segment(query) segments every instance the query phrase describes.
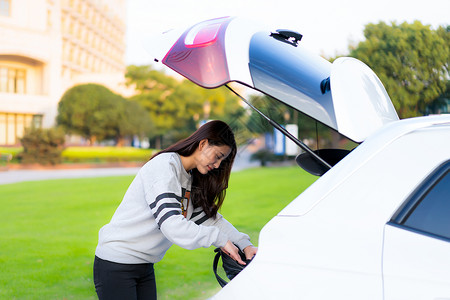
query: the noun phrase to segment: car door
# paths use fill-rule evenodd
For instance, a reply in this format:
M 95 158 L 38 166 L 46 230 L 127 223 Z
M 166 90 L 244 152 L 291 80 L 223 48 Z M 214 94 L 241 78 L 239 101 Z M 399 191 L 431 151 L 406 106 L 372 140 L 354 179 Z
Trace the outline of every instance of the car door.
M 441 300 L 450 299 L 450 160 L 439 167 L 418 187 L 385 227 L 383 258 L 382 262 L 383 270 L 384 299 L 388 300 L 395 299 L 437 299 Z

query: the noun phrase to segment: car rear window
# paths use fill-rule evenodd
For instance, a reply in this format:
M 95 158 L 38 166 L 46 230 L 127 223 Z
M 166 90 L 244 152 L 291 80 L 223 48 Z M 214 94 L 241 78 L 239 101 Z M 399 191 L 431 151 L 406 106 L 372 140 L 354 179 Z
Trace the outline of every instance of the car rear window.
M 419 189 L 416 190 L 413 195 L 397 216 L 394 218 L 394 222 L 398 224 L 418 231 L 430 235 L 450 240 L 450 160 L 440 167 L 430 176 L 426 179 Z
M 450 172 L 447 171 L 444 177 L 439 180 L 420 202 L 404 223 L 405 226 L 417 229 L 450 239 Z

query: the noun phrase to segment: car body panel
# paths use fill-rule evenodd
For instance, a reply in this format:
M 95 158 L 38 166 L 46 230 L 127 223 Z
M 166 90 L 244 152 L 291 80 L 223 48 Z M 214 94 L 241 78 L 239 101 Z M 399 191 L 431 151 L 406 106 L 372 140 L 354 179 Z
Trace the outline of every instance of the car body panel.
M 237 291 L 241 292 L 239 299 L 247 297 L 275 299 L 278 291 L 269 285 L 269 281 L 274 281 L 274 286 L 289 289 L 280 293 L 287 295 L 286 299 L 424 299 L 419 297 L 400 297 L 403 291 L 396 284 L 417 286 L 413 289 L 419 292 L 426 290 L 430 299 L 450 297 L 450 280 L 446 280 L 450 264 L 449 241 L 433 241 L 425 244 L 422 235 L 407 237 L 410 233 L 397 233 L 386 225 L 416 187 L 435 169 L 450 158 L 450 115 L 404 120 L 386 127 L 358 147 L 331 170 L 319 179 L 267 224 L 260 233 L 259 251 L 252 264 L 212 299 L 226 299 Z M 439 257 L 440 265 L 431 261 L 426 268 L 427 258 L 418 259 L 423 252 Z M 292 282 L 292 278 L 296 279 L 302 287 L 286 286 L 282 281 Z M 403 262 L 399 257 L 413 245 L 417 252 L 411 251 L 411 256 L 404 256 Z M 299 212 L 303 202 L 309 202 L 308 209 Z M 414 277 L 409 269 L 415 269 L 415 273 L 422 276 Z M 270 275 L 275 264 L 276 270 L 274 278 Z M 394 241 L 400 234 L 406 238 Z M 409 268 L 403 269 L 403 265 L 410 263 Z M 433 295 L 432 287 L 439 287 Z M 398 246 L 405 241 L 409 246 Z M 387 282 L 382 276 L 389 274 Z
M 342 57 L 335 60 L 332 64 L 330 82 L 335 114 L 338 123 L 337 128 L 345 135 L 351 137 L 356 141 L 362 141 L 384 125 L 398 119 L 395 109 L 382 83 L 373 71 L 366 65 L 356 59 L 348 57 Z
M 384 242 L 383 261 L 384 295 L 386 300 L 405 299 L 415 300 L 424 299 L 450 299 L 450 241 L 443 240 L 424 235 L 395 226 L 386 225 Z
M 301 46 L 295 47 L 291 45 L 270 37 L 270 32 L 261 31 L 254 34 L 251 40 L 249 51 L 249 69 L 252 77 L 253 87 L 279 100 L 288 105 L 297 109 L 332 128 L 337 129 L 337 123 L 334 111 L 333 102 L 330 92 L 322 93 L 320 88 L 322 81 L 330 77 L 331 63 L 319 56 L 312 54 Z
M 369 67 L 354 59 L 341 59 L 332 64 L 318 55 L 310 53 L 301 43 L 295 44 L 286 42 L 274 37 L 275 30 L 241 18 L 225 17 L 199 23 L 183 31 L 170 31 L 160 37 L 161 42 L 154 38 L 146 42 L 146 48 L 152 53 L 154 58 L 193 82 L 205 88 L 215 88 L 231 82 L 238 82 L 268 95 L 310 116 L 356 142 L 361 142 L 377 129 L 388 123 L 399 119 L 382 84 Z M 364 81 L 361 85 L 354 85 L 355 81 Z M 170 47 L 170 41 L 174 41 L 178 34 L 178 38 Z
M 258 260 L 258 264 L 251 264 L 247 267 L 250 271 L 240 273 L 217 294 L 210 299 L 284 299 L 288 300 L 293 299 L 307 299 L 311 300 L 336 299 L 382 299 L 382 283 L 380 277 L 376 274 L 353 272 L 347 272 L 343 270 L 323 269 L 310 266 L 303 266 L 296 264 L 282 264 Z M 310 284 L 321 281 L 322 285 L 316 284 Z M 255 274 L 260 274 L 256 277 L 255 278 Z
M 384 127 L 374 134 L 350 153 L 330 170 L 319 179 L 327 182 L 323 184 L 328 188 L 312 185 L 297 197 L 302 199 L 296 200 L 287 205 L 278 215 L 297 216 L 303 215 L 306 213 L 328 194 L 331 193 L 359 168 L 369 161 L 386 147 L 401 137 L 406 135 L 411 132 L 438 124 L 446 124 L 449 120 L 449 115 L 442 115 L 443 116 L 422 117 L 402 120 L 401 122 L 394 122 Z M 387 165 L 395 163 L 398 158 L 393 155 L 389 158 L 384 158 L 391 160 L 382 163 Z M 350 159 L 352 167 L 344 163 Z M 413 148 L 419 147 L 419 144 L 411 146 Z M 426 175 L 418 173 L 417 175 L 422 177 Z M 402 156 L 408 153 L 397 153 Z M 423 150 L 429 148 L 422 146 Z M 384 171 L 380 170 L 385 176 Z M 412 162 L 415 159 L 411 158 Z

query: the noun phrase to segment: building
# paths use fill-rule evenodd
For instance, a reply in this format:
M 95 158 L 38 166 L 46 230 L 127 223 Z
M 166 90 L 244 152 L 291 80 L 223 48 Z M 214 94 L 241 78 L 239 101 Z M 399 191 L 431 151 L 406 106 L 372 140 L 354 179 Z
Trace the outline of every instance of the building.
M 58 102 L 65 91 L 76 84 L 92 82 L 102 84 L 122 95 L 129 96 L 124 83 L 125 61 L 126 0 L 0 0 L 0 145 L 18 145 L 26 127 L 35 126 L 50 127 L 55 124 Z

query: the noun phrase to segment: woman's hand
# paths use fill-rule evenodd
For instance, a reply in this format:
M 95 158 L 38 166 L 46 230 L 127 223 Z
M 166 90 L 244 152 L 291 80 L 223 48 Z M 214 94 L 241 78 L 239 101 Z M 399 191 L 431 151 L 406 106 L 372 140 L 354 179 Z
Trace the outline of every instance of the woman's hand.
M 253 246 L 247 246 L 243 251 L 245 255 L 247 260 L 251 260 L 257 252 L 258 250 L 258 248 Z
M 246 265 L 247 264 L 243 261 L 242 260 L 238 252 L 239 251 L 237 247 L 230 241 L 228 241 L 225 246 L 221 248 L 222 251 L 228 255 L 237 262 L 242 265 Z M 247 246 L 246 249 L 248 248 Z

